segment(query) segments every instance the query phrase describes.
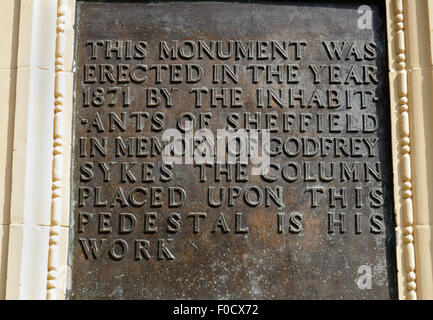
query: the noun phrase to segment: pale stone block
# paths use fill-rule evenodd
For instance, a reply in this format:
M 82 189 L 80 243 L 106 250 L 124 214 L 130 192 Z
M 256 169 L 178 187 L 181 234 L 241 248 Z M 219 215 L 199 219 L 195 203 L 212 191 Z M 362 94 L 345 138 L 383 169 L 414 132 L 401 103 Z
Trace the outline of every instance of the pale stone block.
M 47 274 L 48 270 L 47 266 L 48 262 L 49 232 L 49 227 L 41 226 L 18 226 L 24 229 L 24 241 L 22 251 L 21 288 L 20 299 L 45 299 L 46 292 Z
M 432 235 L 433 233 L 432 226 L 421 226 L 419 225 L 415 227 L 414 235 L 415 234 L 416 261 L 417 275 L 421 275 L 417 282 L 417 290 L 418 294 L 422 299 L 426 299 L 430 300 L 433 299 L 433 254 Z
M 47 0 L 27 0 L 21 2 L 19 33 L 18 67 L 33 67 L 43 69 L 48 69 L 53 68 L 54 64 L 55 48 L 56 20 L 57 1 Z
M 65 67 L 65 71 L 68 72 L 72 72 L 73 63 L 74 59 L 74 30 L 71 28 L 67 28 L 65 31 L 66 40 L 65 57 L 64 55 Z M 73 87 L 66 87 L 71 90 L 72 90 Z
M 402 204 L 403 196 L 402 198 L 401 179 L 401 174 L 400 153 L 400 147 L 399 114 L 400 116 L 398 100 L 399 102 L 399 94 L 396 89 L 397 83 L 397 72 L 389 72 L 390 93 L 391 103 L 390 102 L 391 126 L 391 143 L 394 156 L 393 167 L 394 198 L 394 202 L 396 221 L 397 226 L 403 226 L 404 222 L 401 212 L 402 212 Z
M 65 299 L 66 285 L 68 283 L 67 279 L 69 275 L 68 264 L 68 233 L 69 229 L 66 227 L 62 227 L 58 229 L 60 230 L 58 248 L 59 246 L 59 255 L 58 268 L 57 289 L 56 291 L 57 299 Z
M 56 37 L 57 2 L 58 1 L 46 0 L 34 0 L 36 4 L 35 9 L 33 26 L 32 49 L 34 51 L 32 54 L 32 66 L 42 69 L 53 69 L 55 61 L 55 41 L 53 41 Z
M 53 72 L 37 69 L 18 69 L 17 92 L 24 93 L 17 96 L 16 105 L 14 140 L 13 171 L 11 210 L 11 223 L 24 223 L 38 225 L 49 225 L 50 221 L 52 152 L 53 144 L 52 138 L 54 110 L 54 93 Z
M 426 225 L 433 223 L 433 199 L 429 191 L 433 190 L 433 169 L 431 165 L 433 161 L 433 126 L 431 125 L 433 122 L 433 68 L 412 69 L 408 74 L 409 80 L 409 99 L 411 127 L 411 135 L 412 165 L 414 180 L 414 203 L 416 215 L 416 224 Z
M 66 24 L 67 28 L 73 28 L 75 21 L 75 13 L 76 1 L 74 0 L 67 0 L 67 5 L 66 20 Z
M 22 225 L 10 225 L 9 230 L 8 252 L 7 259 L 6 284 L 6 299 L 20 299 L 21 275 L 22 259 L 23 239 L 24 231 Z
M 17 81 L 16 114 L 14 128 L 13 181 L 11 196 L 11 221 L 7 279 L 7 292 L 6 296 L 10 299 L 45 299 L 47 285 L 51 199 L 54 102 L 54 72 L 57 1 L 47 0 L 28 0 L 20 2 L 19 54 L 17 60 Z M 67 253 L 66 246 L 62 250 L 60 256 L 64 257 Z
M 5 70 L 0 70 L 0 97 L 5 98 L 9 98 L 11 87 L 13 88 L 14 87 L 14 83 L 11 83 L 12 78 L 11 80 L 12 75 L 11 74 L 11 70 L 7 69 L 3 69 Z
M 19 15 L 20 5 L 19 1 L 11 0 L 4 0 L 0 2 L 0 20 L 2 24 L 2 28 L 0 30 L 0 70 L 7 69 L 16 69 L 16 59 L 18 43 L 18 39 Z
M 11 188 L 12 166 L 12 157 L 13 135 L 14 101 L 11 101 L 8 96 L 0 96 L 0 106 L 4 106 L 0 110 L 0 224 L 10 224 L 10 206 Z
M 45 299 L 48 268 L 49 227 L 45 226 L 17 225 L 11 225 L 10 230 L 8 254 L 7 283 L 6 299 Z
M 432 74 L 430 69 L 416 70 L 417 66 L 431 65 L 431 48 L 426 47 L 432 42 L 425 40 L 429 35 L 422 30 L 430 30 L 426 27 L 428 14 L 425 10 L 427 1 L 413 1 L 406 1 L 405 19 L 408 67 L 416 69 L 409 73 L 410 82 L 409 101 L 411 116 L 412 165 L 415 169 L 414 174 L 415 207 L 417 223 L 432 223 L 432 218 L 429 213 L 432 207 L 428 190 L 432 190 L 431 171 L 427 165 L 433 160 L 431 123 L 433 123 L 431 103 L 432 99 Z M 46 287 L 46 271 L 43 267 L 48 253 L 49 227 L 13 225 L 9 236 L 12 240 L 9 252 L 11 259 L 8 268 L 8 297 L 45 299 Z M 21 0 L 20 50 L 19 66 L 42 68 L 51 68 L 53 47 L 50 43 L 46 49 L 34 46 L 45 42 L 39 37 L 32 41 L 35 12 L 35 5 L 52 6 L 46 1 L 57 2 L 50 0 Z M 430 226 L 415 226 L 415 246 L 417 253 L 417 280 L 419 295 L 423 298 L 431 297 L 432 271 L 432 231 Z M 18 81 L 17 109 L 24 113 L 17 113 L 15 142 L 18 147 L 26 146 L 28 138 L 27 133 L 29 105 L 36 103 L 30 94 L 30 78 L 36 79 L 31 70 L 20 70 L 21 81 L 28 76 L 28 82 Z M 33 170 L 29 171 L 26 163 L 31 155 L 19 148 L 14 155 L 15 208 L 23 209 L 16 216 L 20 222 L 24 221 L 24 196 L 27 191 L 24 184 L 28 175 L 36 174 Z M 394 182 L 396 188 L 396 199 L 401 199 L 399 188 L 400 167 L 399 162 L 399 117 L 398 97 L 395 72 L 390 73 L 391 96 L 391 116 L 393 135 L 392 141 L 393 151 L 397 151 L 393 160 Z M 59 244 L 58 295 L 59 299 L 64 289 L 66 276 L 67 238 L 67 228 L 61 228 Z M 405 298 L 405 268 L 402 262 L 404 242 L 401 230 L 397 227 L 397 257 L 400 298 Z M 73 44 L 72 30 L 74 1 L 70 0 L 68 4 L 66 36 L 68 40 L 65 60 L 68 72 L 72 62 Z M 387 22 L 389 33 L 389 52 L 391 58 L 396 56 L 392 35 L 395 31 L 394 10 L 390 4 L 394 2 L 389 0 L 387 8 L 388 18 Z M 11 16 L 1 13 L 10 12 L 12 6 L 20 2 L 13 0 L 1 0 L 0 5 L 0 17 L 4 25 L 11 25 Z M 69 225 L 69 183 L 63 183 L 64 204 L 61 225 L 65 226 Z M 66 83 L 68 88 L 65 106 L 65 121 L 69 121 L 72 114 L 72 78 Z M 30 215 L 29 223 L 48 223 L 46 203 L 36 210 L 45 210 L 43 217 Z M 55 28 L 48 30 L 48 25 L 52 25 L 52 8 L 47 6 L 49 21 L 40 28 L 48 32 L 50 38 Z M 8 226 L 0 226 L 0 251 L 4 246 Z M 70 130 L 66 127 L 64 155 L 69 155 Z M 5 259 L 2 250 L 0 262 L 0 299 L 2 292 L 3 267 Z M 396 200 L 397 225 L 402 226 L 401 203 Z M 53 120 L 49 118 L 45 121 L 37 119 L 32 128 L 41 127 Z M 31 55 L 32 51 L 37 50 L 39 56 L 37 65 L 32 65 Z M 68 172 L 71 164 L 65 163 L 64 177 L 69 177 Z M 0 77 L 0 91 L 6 87 L 2 85 L 10 82 Z M 396 69 L 395 61 L 389 59 L 390 70 Z M 53 105 L 43 101 L 44 106 L 51 112 Z M 40 189 L 45 188 L 52 182 L 44 180 Z M 33 196 L 33 202 L 41 195 L 38 193 Z M 51 81 L 53 76 L 51 73 L 45 80 Z M 20 286 L 15 286 L 13 280 L 17 280 Z M 70 161 L 70 157 L 64 156 L 65 160 Z M 9 53 L 4 53 L 6 58 L 10 57 Z M 41 174 L 47 172 L 45 166 Z M 31 188 L 39 186 L 35 182 Z M 51 162 L 44 164 L 51 167 Z M 45 135 L 48 129 L 40 134 Z M 1 37 L 2 41 L 8 37 Z M 4 138 L 1 132 L 0 139 Z
M 65 94 L 65 102 L 63 114 L 64 118 L 64 127 L 65 127 L 63 140 L 64 144 L 63 152 L 64 156 L 63 158 L 64 160 L 62 186 L 62 193 L 64 196 L 62 200 L 62 207 L 61 226 L 69 226 L 70 216 L 70 200 L 69 202 L 70 194 L 70 181 L 71 167 L 72 137 L 72 128 L 73 106 L 73 85 L 74 81 L 72 73 L 67 73 L 65 78 L 66 82 L 66 86 L 67 90 Z
M 9 229 L 9 225 L 0 225 L 0 300 L 1 300 L 5 299 L 6 291 L 7 260 L 8 252 Z

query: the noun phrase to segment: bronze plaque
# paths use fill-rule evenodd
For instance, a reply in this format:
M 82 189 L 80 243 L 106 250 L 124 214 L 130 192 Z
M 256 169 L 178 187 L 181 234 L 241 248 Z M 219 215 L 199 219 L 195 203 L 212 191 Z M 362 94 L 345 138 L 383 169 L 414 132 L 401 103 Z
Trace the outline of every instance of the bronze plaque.
M 385 9 L 382 1 L 130 1 L 78 1 L 76 10 L 75 87 L 70 255 L 71 280 L 67 291 L 70 299 L 387 299 L 397 297 L 389 100 Z M 247 150 L 247 161 L 240 152 Z

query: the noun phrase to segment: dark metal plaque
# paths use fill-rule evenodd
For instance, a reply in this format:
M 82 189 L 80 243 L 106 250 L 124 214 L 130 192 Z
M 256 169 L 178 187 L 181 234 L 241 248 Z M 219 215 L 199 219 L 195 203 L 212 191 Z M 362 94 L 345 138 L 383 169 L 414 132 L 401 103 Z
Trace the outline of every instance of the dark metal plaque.
M 397 297 L 389 100 L 385 9 L 380 1 L 174 1 L 160 2 L 78 1 L 76 23 L 74 132 L 69 266 L 71 270 L 68 297 L 72 299 L 388 299 Z M 241 132 L 249 134 L 245 146 L 253 146 L 253 132 L 258 135 L 261 164 L 269 160 L 267 167 L 261 167 L 249 157 L 246 164 L 238 157 L 235 163 L 212 161 L 223 151 L 235 153 L 243 148 L 239 138 L 234 152 L 228 145 L 218 150 L 217 137 L 223 142 Z M 173 161 L 174 141 L 181 141 L 182 163 Z M 213 134 L 215 144 L 207 150 L 199 132 Z M 216 156 L 205 165 L 195 161 L 207 151 L 214 150 Z M 227 137 L 221 140 L 223 129 Z

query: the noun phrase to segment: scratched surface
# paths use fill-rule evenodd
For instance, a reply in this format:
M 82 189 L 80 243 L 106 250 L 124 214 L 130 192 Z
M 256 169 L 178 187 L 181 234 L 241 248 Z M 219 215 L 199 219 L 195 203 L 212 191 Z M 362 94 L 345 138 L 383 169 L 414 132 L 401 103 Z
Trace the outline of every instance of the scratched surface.
M 154 2 L 78 1 L 76 23 L 75 84 L 72 193 L 69 264 L 71 272 L 68 293 L 70 299 L 387 299 L 397 297 L 393 211 L 389 100 L 387 76 L 386 22 L 384 8 L 375 1 L 369 4 L 373 14 L 372 29 L 359 29 L 357 25 L 359 1 L 300 1 L 274 2 L 228 1 Z M 307 132 L 301 132 L 299 124 L 290 132 L 284 132 L 282 121 L 272 135 L 284 139 L 291 137 L 303 138 L 340 137 L 344 138 L 379 139 L 372 156 L 367 155 L 368 145 L 360 140 L 365 153 L 361 156 L 306 156 L 301 153 L 295 156 L 279 155 L 270 160 L 282 168 L 288 163 L 298 163 L 304 172 L 304 177 L 294 182 L 287 181 L 279 170 L 275 170 L 276 180 L 271 182 L 250 174 L 246 181 L 236 181 L 236 173 L 229 182 L 223 173 L 219 182 L 211 168 L 206 171 L 206 181 L 201 183 L 199 169 L 191 165 L 175 165 L 170 182 L 161 181 L 162 156 L 116 155 L 114 142 L 116 137 L 162 137 L 162 131 L 155 132 L 147 123 L 139 133 L 130 121 L 132 112 L 148 112 L 151 119 L 157 111 L 163 113 L 165 128 L 175 128 L 177 120 L 183 112 L 190 112 L 198 118 L 200 112 L 212 112 L 212 129 L 226 128 L 228 113 L 237 112 L 242 120 L 246 112 L 275 112 L 280 120 L 284 113 L 292 112 L 298 120 L 301 112 L 328 117 L 330 113 L 339 113 L 346 129 L 349 114 L 360 124 L 364 113 L 374 114 L 379 121 L 379 128 L 373 133 L 321 131 L 316 121 L 311 121 Z M 297 63 L 302 71 L 298 84 L 269 83 L 262 77 L 255 84 L 244 70 L 238 83 L 214 84 L 209 71 L 199 83 L 173 83 L 165 78 L 155 85 L 155 73 L 148 73 L 149 79 L 144 83 L 101 83 L 99 77 L 96 83 L 85 84 L 84 64 L 110 64 L 114 66 L 120 63 L 133 65 L 139 63 L 149 65 L 158 63 L 199 64 L 207 72 L 213 64 L 275 64 Z M 196 57 L 162 62 L 158 57 L 159 42 L 163 40 L 170 44 L 172 40 L 271 41 L 304 41 L 308 44 L 300 61 L 291 53 L 288 59 L 200 59 Z M 255 103 L 257 87 L 278 89 L 303 88 L 307 92 L 334 87 L 346 90 L 371 89 L 379 100 L 363 108 L 326 108 L 275 107 L 258 109 Z M 314 84 L 308 64 L 327 65 L 338 63 L 346 74 L 353 63 L 377 66 L 378 83 L 360 84 Z M 342 163 L 352 165 L 358 161 L 365 172 L 366 164 L 379 166 L 381 180 L 361 178 L 341 181 L 339 172 L 330 182 L 320 178 L 306 182 L 305 162 L 317 172 L 318 164 L 336 163 L 336 172 Z M 331 62 L 325 52 L 322 41 L 375 41 L 378 58 L 368 62 L 348 60 Z M 243 108 L 202 107 L 195 109 L 193 96 L 188 94 L 193 87 L 222 88 L 243 87 Z M 93 60 L 87 42 L 96 40 L 146 41 L 147 58 L 106 58 L 103 53 Z M 141 205 L 104 204 L 114 198 L 120 185 L 127 194 L 135 187 L 162 187 L 162 206 L 148 203 Z M 126 104 L 122 93 L 115 105 L 96 105 L 85 106 L 85 91 L 93 92 L 100 87 L 107 91 L 110 86 L 129 87 L 129 99 Z M 146 87 L 178 89 L 172 106 L 145 107 L 144 103 Z M 80 138 L 108 138 L 107 155 L 81 153 Z M 181 207 L 168 208 L 168 187 L 182 188 L 186 193 L 186 200 Z M 207 200 L 208 187 L 225 188 L 226 196 L 223 206 L 212 207 Z M 131 213 L 137 221 L 134 232 L 119 232 L 120 213 Z M 265 190 L 282 187 L 283 203 L 279 206 L 271 199 L 266 207 Z M 345 214 L 345 233 L 337 226 L 330 233 L 329 214 Z M 129 122 L 122 131 L 115 124 L 110 131 L 110 111 L 120 116 L 123 111 Z M 346 188 L 347 206 L 338 200 L 331 206 L 330 188 Z M 97 258 L 87 256 L 81 240 L 102 244 Z M 367 275 L 360 266 L 367 266 L 371 272 L 371 288 L 360 289 L 356 280 Z M 144 162 L 153 162 L 154 182 L 142 182 Z M 259 206 L 251 205 L 257 194 L 250 192 L 250 202 L 243 197 L 252 188 L 263 190 L 263 201 Z M 121 163 L 128 163 L 136 182 L 122 181 Z M 302 217 L 302 227 L 289 229 L 291 213 L 299 213 Z M 229 187 L 240 187 L 242 195 L 229 204 L 227 199 Z M 311 193 L 305 190 L 310 187 L 323 188 L 316 206 L 312 206 Z M 155 224 L 158 231 L 151 233 L 144 232 L 146 220 L 155 216 L 148 213 L 156 213 Z M 192 212 L 206 212 L 206 217 L 200 218 L 199 232 L 194 232 Z M 91 188 L 92 194 L 83 204 L 79 203 L 79 187 Z M 101 162 L 114 164 L 109 179 L 105 179 L 99 166 Z M 372 215 L 382 216 L 383 230 L 377 233 L 371 231 L 375 226 Z M 87 182 L 81 166 L 92 162 L 92 180 Z M 379 189 L 383 204 L 374 208 L 371 193 Z M 179 214 L 179 229 L 167 221 L 174 212 Z M 278 231 L 278 213 L 285 215 L 283 232 Z M 228 229 L 215 226 L 222 212 Z M 137 251 L 137 242 L 147 249 L 149 257 Z M 362 189 L 362 206 L 356 198 L 355 188 Z M 360 230 L 355 230 L 357 213 L 361 215 Z M 79 219 L 89 218 L 81 231 Z M 165 244 L 172 256 L 161 248 Z M 94 199 L 98 187 L 100 199 Z M 125 242 L 128 250 L 123 256 Z M 247 226 L 248 233 L 241 231 Z

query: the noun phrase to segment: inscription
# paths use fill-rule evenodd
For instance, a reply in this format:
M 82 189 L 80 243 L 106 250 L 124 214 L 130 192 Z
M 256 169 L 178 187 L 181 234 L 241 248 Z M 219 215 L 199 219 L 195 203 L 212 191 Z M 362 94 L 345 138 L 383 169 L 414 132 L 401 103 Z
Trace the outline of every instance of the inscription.
M 383 6 L 372 2 L 374 29 L 357 27 L 358 1 L 329 3 L 314 0 L 311 5 L 288 1 L 282 4 L 239 2 L 193 2 L 194 18 L 183 2 L 131 3 L 78 1 L 73 176 L 71 266 L 73 271 L 70 297 L 179 298 L 391 298 L 396 297 L 394 249 L 387 57 Z M 362 264 L 376 269 L 371 290 L 359 290 L 356 283 L 357 271 Z M 182 23 L 173 22 L 174 16 L 181 17 Z M 326 17 L 335 17 L 332 27 Z

